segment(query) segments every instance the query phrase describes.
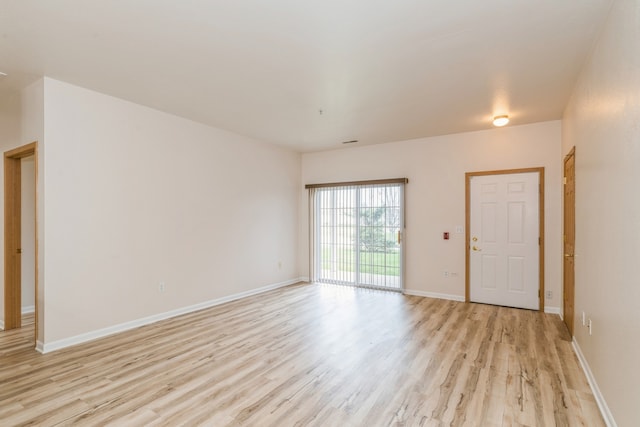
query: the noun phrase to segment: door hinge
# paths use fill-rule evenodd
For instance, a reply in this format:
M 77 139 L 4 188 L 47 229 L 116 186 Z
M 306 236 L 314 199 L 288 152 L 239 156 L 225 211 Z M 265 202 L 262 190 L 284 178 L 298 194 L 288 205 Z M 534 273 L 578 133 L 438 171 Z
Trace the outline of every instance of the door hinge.
M 565 177 L 567 176 L 563 177 L 563 184 L 566 185 L 567 183 L 567 177 Z

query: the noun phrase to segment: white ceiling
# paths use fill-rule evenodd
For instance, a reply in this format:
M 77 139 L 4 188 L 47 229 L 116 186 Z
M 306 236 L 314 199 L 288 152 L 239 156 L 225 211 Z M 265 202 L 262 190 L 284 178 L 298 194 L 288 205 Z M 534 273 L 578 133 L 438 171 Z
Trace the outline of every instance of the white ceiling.
M 487 129 L 494 114 L 510 114 L 513 125 L 560 119 L 580 69 L 608 13 L 612 0 L 207 0 L 56 0 L 0 0 L 0 70 L 9 76 L 0 78 L 0 93 L 22 87 L 44 75 L 303 152 L 342 146 L 340 142 L 355 139 L 368 144 Z

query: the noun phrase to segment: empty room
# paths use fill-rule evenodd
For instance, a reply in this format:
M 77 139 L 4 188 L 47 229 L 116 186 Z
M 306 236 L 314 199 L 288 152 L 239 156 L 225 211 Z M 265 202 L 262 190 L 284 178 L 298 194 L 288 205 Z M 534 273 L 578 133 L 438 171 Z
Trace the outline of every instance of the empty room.
M 214 1 L 0 0 L 0 147 L 3 151 L 0 322 L 0 426 L 398 426 L 640 426 L 640 262 L 640 0 L 444 1 Z

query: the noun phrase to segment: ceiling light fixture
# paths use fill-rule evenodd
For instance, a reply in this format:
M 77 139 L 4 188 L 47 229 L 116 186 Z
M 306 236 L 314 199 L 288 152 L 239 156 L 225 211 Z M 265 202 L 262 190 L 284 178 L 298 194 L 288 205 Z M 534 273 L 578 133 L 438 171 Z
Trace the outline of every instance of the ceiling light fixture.
M 508 115 L 502 115 L 498 116 L 495 116 L 493 120 L 493 125 L 497 127 L 501 127 L 504 126 L 509 123 L 509 119 Z
M 0 77 L 3 77 L 7 76 L 7 73 L 1 72 L 0 73 Z

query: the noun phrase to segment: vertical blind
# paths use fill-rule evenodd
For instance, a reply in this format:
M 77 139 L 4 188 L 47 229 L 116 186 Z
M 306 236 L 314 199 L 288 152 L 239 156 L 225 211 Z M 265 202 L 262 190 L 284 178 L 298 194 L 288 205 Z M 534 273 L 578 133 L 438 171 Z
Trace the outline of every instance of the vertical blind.
M 363 183 L 310 186 L 309 208 L 310 216 L 310 270 L 312 280 L 318 282 L 355 285 L 359 286 L 397 290 L 402 290 L 402 248 L 404 204 L 404 185 L 406 179 Z

